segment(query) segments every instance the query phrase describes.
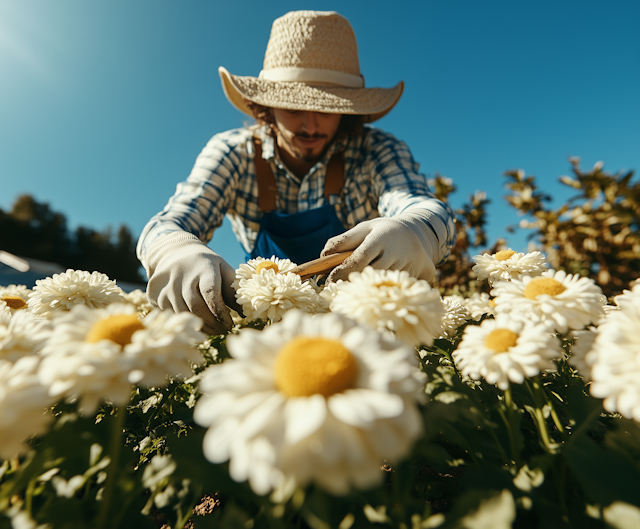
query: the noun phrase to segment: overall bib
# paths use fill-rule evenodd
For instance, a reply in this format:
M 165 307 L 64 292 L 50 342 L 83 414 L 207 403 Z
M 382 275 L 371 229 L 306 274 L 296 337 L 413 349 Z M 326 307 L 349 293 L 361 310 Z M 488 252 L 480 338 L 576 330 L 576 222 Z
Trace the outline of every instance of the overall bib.
M 276 209 L 277 188 L 275 177 L 268 163 L 262 156 L 261 141 L 254 137 L 254 157 L 258 187 L 258 203 L 260 210 L 264 212 L 254 248 L 251 253 L 247 253 L 247 260 L 261 256 L 267 258 L 274 256 L 281 258 L 288 258 L 298 265 L 318 258 L 328 239 L 346 231 L 336 214 L 334 207 L 330 204 L 314 209 L 292 214 L 278 213 Z M 325 180 L 324 195 L 327 199 L 332 194 L 339 194 L 344 182 L 344 161 L 342 151 L 333 155 L 329 161 Z

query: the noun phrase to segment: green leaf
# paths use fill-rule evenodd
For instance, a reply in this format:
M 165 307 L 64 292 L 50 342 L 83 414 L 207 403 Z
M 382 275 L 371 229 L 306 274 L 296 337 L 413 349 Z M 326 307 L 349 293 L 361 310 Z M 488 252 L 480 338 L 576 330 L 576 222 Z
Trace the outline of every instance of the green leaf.
M 417 453 L 425 458 L 428 465 L 436 471 L 436 472 L 443 473 L 447 472 L 450 468 L 450 463 L 448 462 L 455 460 L 443 446 L 433 443 L 420 443 L 417 449 Z
M 636 464 L 630 464 L 629 460 L 617 452 L 600 447 L 585 435 L 564 446 L 564 452 L 569 466 L 592 503 L 602 505 L 608 505 L 617 499 L 640 507 L 640 467 Z

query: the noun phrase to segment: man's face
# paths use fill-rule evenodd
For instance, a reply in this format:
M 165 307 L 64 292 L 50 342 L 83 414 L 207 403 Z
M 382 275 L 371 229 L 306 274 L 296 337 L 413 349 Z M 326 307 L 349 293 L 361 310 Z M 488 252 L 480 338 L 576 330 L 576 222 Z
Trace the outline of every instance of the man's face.
M 277 126 L 277 144 L 283 156 L 283 161 L 307 165 L 309 169 L 322 157 L 334 138 L 338 130 L 342 114 L 334 114 L 306 111 L 298 111 L 273 108 L 272 112 Z

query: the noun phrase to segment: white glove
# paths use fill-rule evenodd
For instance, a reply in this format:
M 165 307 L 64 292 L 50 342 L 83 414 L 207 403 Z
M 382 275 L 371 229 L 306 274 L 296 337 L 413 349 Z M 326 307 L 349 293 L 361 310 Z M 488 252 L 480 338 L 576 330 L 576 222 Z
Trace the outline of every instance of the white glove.
M 326 244 L 321 254 L 323 256 L 344 251 L 355 250 L 343 263 L 332 271 L 328 279 L 335 282 L 340 279 L 347 280 L 350 272 L 361 271 L 367 266 L 383 270 L 405 270 L 413 277 L 432 282 L 435 276 L 435 269 L 433 258 L 438 255 L 438 245 L 436 237 L 428 221 L 429 212 L 417 211 L 413 210 L 393 217 L 381 217 L 362 222 L 344 233 L 330 239 Z
M 189 311 L 201 318 L 204 322 L 202 330 L 210 334 L 216 335 L 225 333 L 232 328 L 233 324 L 227 304 L 242 313 L 235 300 L 235 292 L 231 285 L 235 279 L 235 270 L 194 235 L 181 231 L 170 233 L 161 237 L 151 245 L 148 251 L 146 267 L 149 278 L 147 293 L 149 300 L 152 305 L 161 309 L 171 309 L 175 312 Z

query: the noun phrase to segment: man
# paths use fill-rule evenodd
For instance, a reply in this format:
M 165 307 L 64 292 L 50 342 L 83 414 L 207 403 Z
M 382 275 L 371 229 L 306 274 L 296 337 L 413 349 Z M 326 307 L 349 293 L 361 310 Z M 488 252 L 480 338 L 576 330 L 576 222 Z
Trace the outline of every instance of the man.
M 389 113 L 402 94 L 403 82 L 390 89 L 366 88 L 360 71 L 355 36 L 348 20 L 334 12 L 297 11 L 288 13 L 274 22 L 259 78 L 233 76 L 224 67 L 219 69 L 225 94 L 234 106 L 257 120 L 257 125 L 215 135 L 200 154 L 188 179 L 181 183 L 163 211 L 150 220 L 138 241 L 138 256 L 149 275 L 148 294 L 151 303 L 160 308 L 194 312 L 205 320 L 203 330 L 216 334 L 228 330 L 232 324 L 227 306 L 239 310 L 231 284 L 235 277 L 233 268 L 205 245 L 226 214 L 249 259 L 256 256 L 289 258 L 299 264 L 323 255 L 350 250 L 355 252 L 333 271 L 328 280 L 346 279 L 349 273 L 370 265 L 375 268 L 407 270 L 414 277 L 433 281 L 436 263 L 444 261 L 456 240 L 452 210 L 433 196 L 405 144 L 386 133 L 365 125 Z

